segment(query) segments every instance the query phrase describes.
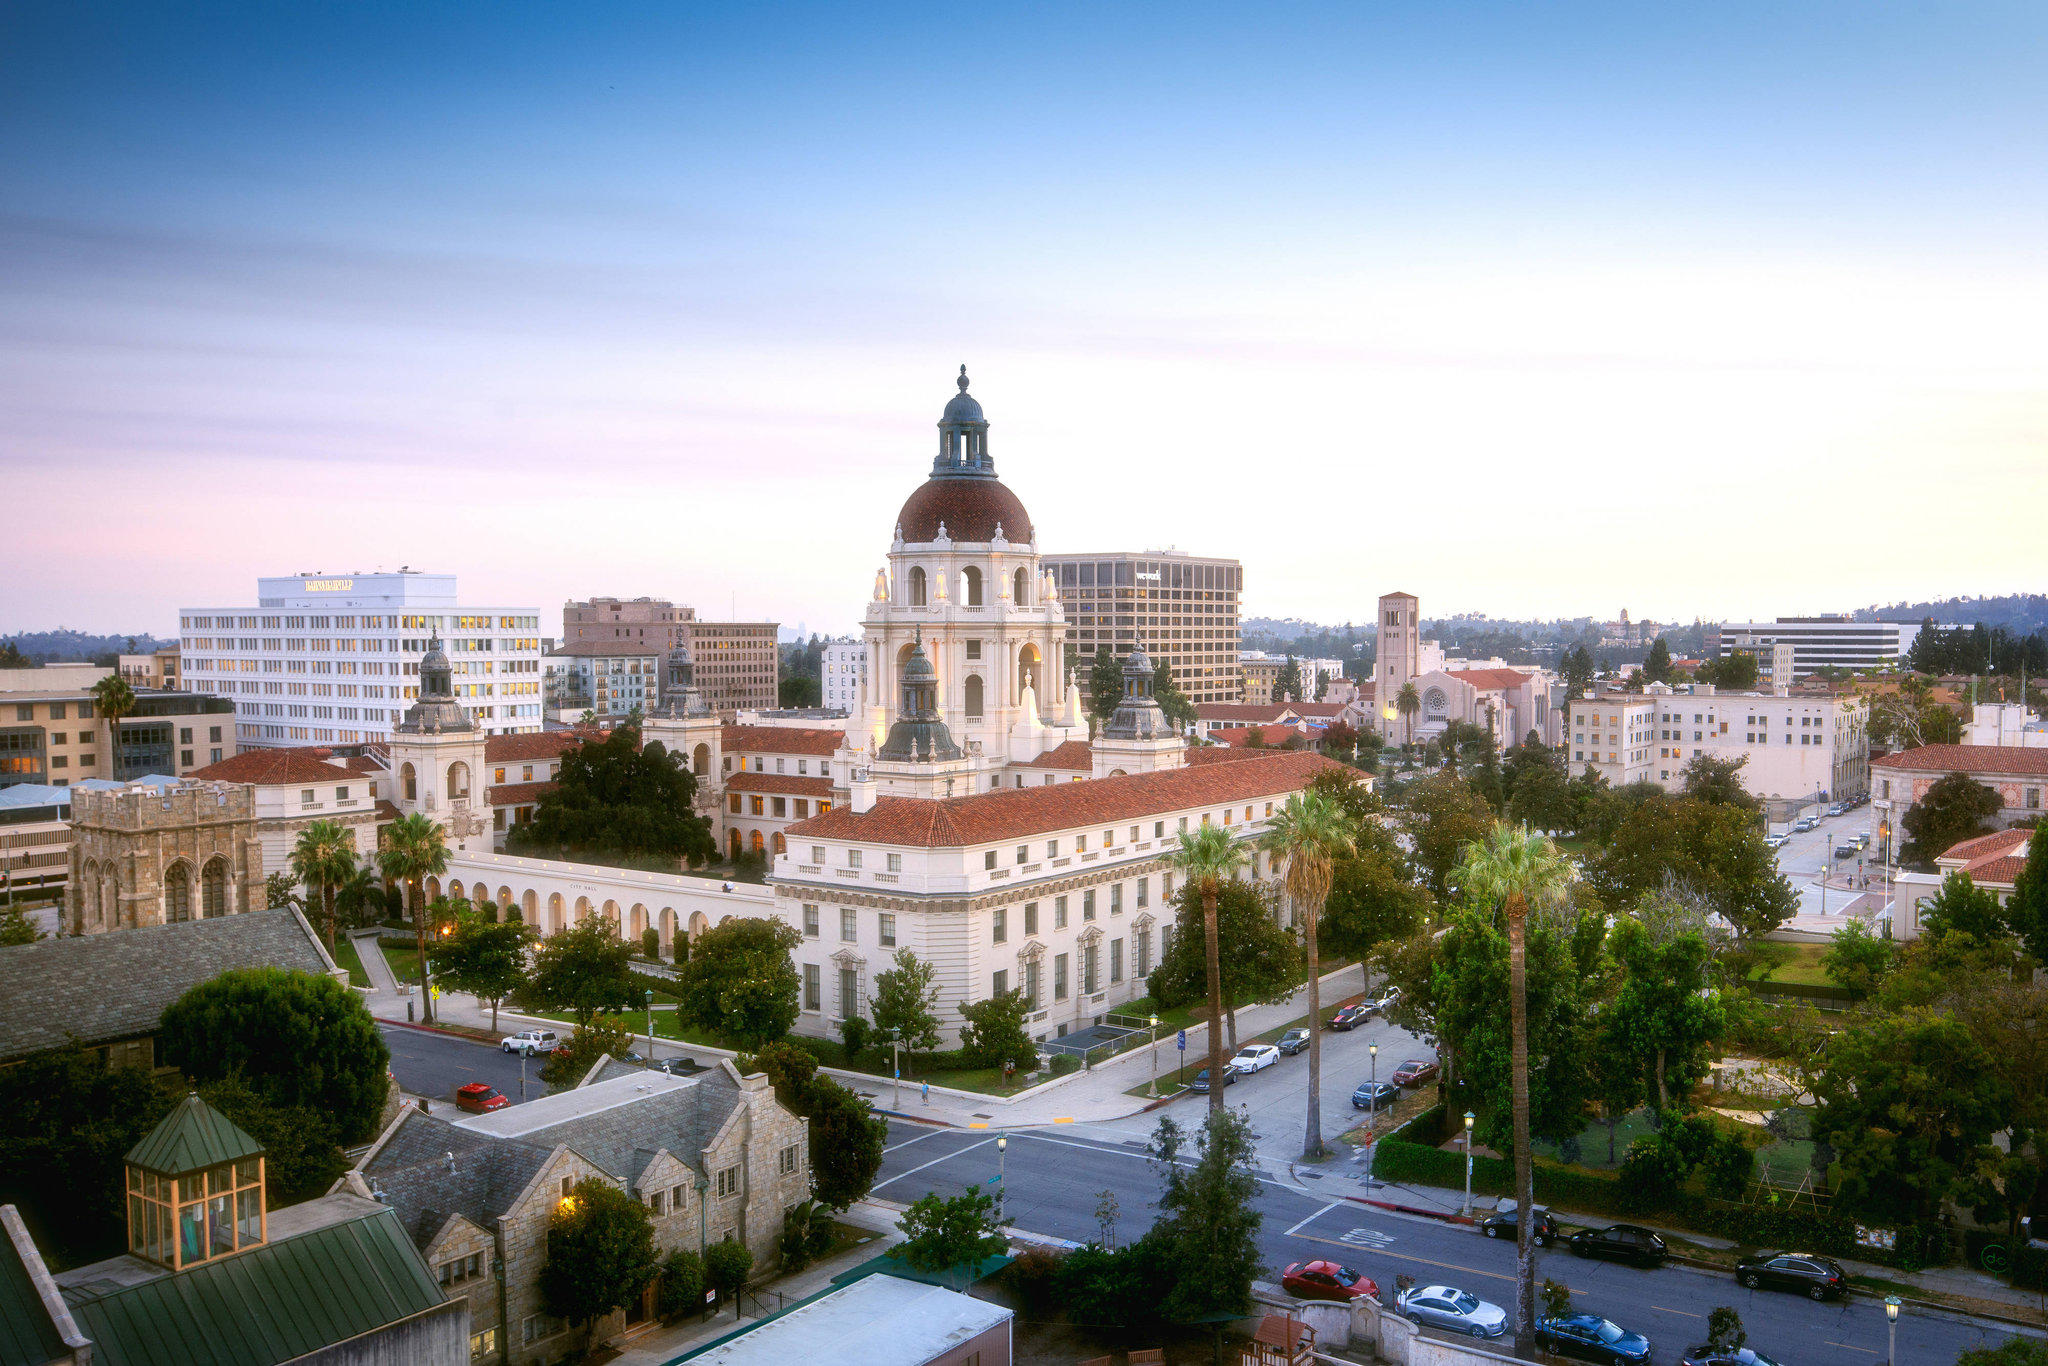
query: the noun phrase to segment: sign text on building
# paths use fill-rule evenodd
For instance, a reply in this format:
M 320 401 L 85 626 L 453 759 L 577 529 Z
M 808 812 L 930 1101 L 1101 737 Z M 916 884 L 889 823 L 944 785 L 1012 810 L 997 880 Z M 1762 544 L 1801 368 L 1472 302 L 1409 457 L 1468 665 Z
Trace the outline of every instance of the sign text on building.
M 339 578 L 337 579 L 309 579 L 303 581 L 303 591 L 310 592 L 349 591 L 353 586 L 353 580 L 349 578 Z

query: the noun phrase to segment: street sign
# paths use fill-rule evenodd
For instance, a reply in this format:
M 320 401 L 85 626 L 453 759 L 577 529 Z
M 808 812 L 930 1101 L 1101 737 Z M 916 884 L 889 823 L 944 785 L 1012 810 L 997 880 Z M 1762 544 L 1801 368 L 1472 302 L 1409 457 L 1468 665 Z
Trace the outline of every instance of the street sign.
M 1002 1178 L 998 1175 L 987 1179 L 983 1184 L 985 1185 L 998 1184 Z
M 1187 1044 L 1187 1037 L 1185 1029 L 1178 1030 L 1177 1039 L 1177 1048 L 1181 1051 L 1185 1051 Z

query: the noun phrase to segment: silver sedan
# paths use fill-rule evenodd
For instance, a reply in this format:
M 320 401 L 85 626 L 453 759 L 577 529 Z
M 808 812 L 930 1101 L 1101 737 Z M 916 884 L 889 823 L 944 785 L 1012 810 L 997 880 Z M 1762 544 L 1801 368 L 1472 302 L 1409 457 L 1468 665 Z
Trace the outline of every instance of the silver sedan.
M 1410 1289 L 1399 1297 L 1398 1306 L 1401 1313 L 1413 1322 L 1481 1338 L 1501 1337 L 1506 1330 L 1506 1313 L 1502 1307 L 1482 1300 L 1461 1289 L 1438 1285 Z

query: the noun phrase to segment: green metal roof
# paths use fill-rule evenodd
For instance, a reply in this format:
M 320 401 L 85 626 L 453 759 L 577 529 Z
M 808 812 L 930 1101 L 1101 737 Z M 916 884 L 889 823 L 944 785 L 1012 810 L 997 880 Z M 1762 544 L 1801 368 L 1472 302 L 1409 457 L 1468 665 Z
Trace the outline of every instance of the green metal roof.
M 126 1162 L 163 1175 L 180 1175 L 259 1154 L 264 1150 L 254 1139 L 192 1093 L 126 1155 Z
M 82 1331 L 96 1343 L 95 1360 L 111 1366 L 148 1366 L 172 1360 L 197 1366 L 273 1366 L 422 1313 L 445 1303 L 439 1288 L 390 1209 L 381 1210 L 73 1304 L 72 1312 Z
M 0 1232 L 0 1366 L 39 1366 L 63 1358 L 68 1351 L 11 1238 Z

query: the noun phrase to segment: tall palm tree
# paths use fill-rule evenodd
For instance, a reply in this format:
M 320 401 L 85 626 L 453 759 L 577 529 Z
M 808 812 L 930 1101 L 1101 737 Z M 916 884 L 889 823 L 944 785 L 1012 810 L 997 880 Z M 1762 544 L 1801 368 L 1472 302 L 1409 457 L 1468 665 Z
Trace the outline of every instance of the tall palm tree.
M 366 861 L 355 865 L 335 886 L 335 915 L 338 922 L 353 926 L 362 925 L 373 919 L 381 919 L 384 913 L 385 893 L 374 863 Z
M 1406 737 L 1403 746 L 1412 747 L 1412 738 L 1414 719 L 1421 709 L 1421 702 L 1419 694 L 1412 681 L 1403 683 L 1397 694 L 1395 704 L 1397 710 L 1404 719 Z
M 321 911 L 322 928 L 330 951 L 335 947 L 336 895 L 338 887 L 355 873 L 358 865 L 353 832 L 336 821 L 323 819 L 312 822 L 301 833 L 290 858 L 292 872 L 317 898 Z
M 117 781 L 122 779 L 120 756 L 120 739 L 118 729 L 120 721 L 134 710 L 137 698 L 130 684 L 115 672 L 98 681 L 91 689 L 98 715 L 106 719 L 109 727 L 107 751 L 108 756 L 107 775 Z
M 1308 1095 L 1303 1154 L 1305 1161 L 1325 1156 L 1320 1117 L 1320 1029 L 1318 921 L 1331 890 L 1336 859 L 1355 852 L 1355 827 L 1349 815 L 1324 793 L 1311 791 L 1292 795 L 1270 821 L 1261 846 L 1285 863 L 1284 884 L 1297 913 L 1302 916 L 1307 965 L 1309 1029 Z
M 1245 865 L 1245 853 L 1221 826 L 1205 825 L 1179 834 L 1179 845 L 1164 856 L 1165 867 L 1181 874 L 1196 891 L 1203 907 L 1209 1006 L 1208 1047 L 1209 1102 L 1212 1116 L 1223 1112 L 1223 1017 L 1218 929 L 1218 902 L 1221 885 Z
M 377 858 L 384 876 L 403 887 L 408 911 L 414 923 L 424 989 L 429 920 L 421 903 L 421 883 L 426 876 L 443 874 L 447 867 L 446 830 L 423 813 L 413 813 L 401 817 L 385 828 L 385 845 Z M 422 1020 L 433 1020 L 431 993 L 423 991 Z
M 1497 822 L 1486 838 L 1470 843 L 1452 880 L 1477 903 L 1501 906 L 1507 922 L 1510 951 L 1511 1063 L 1515 1197 L 1517 1201 L 1517 1301 L 1515 1327 L 1518 1352 L 1526 1354 L 1533 1345 L 1535 1309 L 1535 1261 L 1532 1237 L 1533 1167 L 1530 1133 L 1529 1069 L 1526 961 L 1526 918 L 1532 905 L 1555 905 L 1568 895 L 1572 875 L 1568 863 L 1548 838 L 1532 834 L 1528 827 Z

